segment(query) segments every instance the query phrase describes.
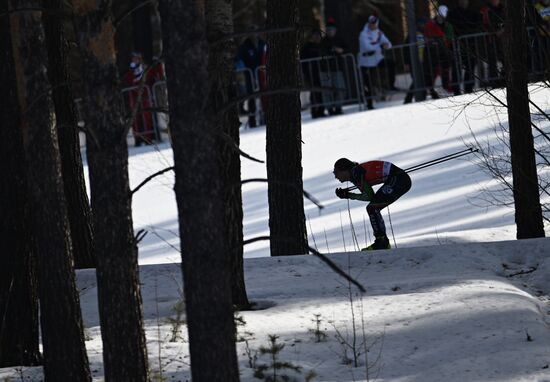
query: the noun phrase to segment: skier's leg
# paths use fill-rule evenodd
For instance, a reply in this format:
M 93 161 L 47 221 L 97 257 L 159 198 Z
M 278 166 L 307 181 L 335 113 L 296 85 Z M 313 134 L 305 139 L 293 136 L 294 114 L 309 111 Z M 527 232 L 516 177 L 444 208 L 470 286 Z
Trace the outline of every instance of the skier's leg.
M 411 181 L 409 175 L 397 167 L 392 165 L 389 176 L 383 186 L 378 190 L 372 200 L 367 207 L 367 210 L 375 238 L 375 243 L 366 249 L 387 249 L 391 247 L 388 240 L 385 226 L 381 211 L 383 209 L 397 200 L 411 188 Z
M 374 236 L 377 238 L 386 236 L 386 230 L 384 221 L 382 215 L 380 211 L 388 205 L 385 203 L 374 203 L 370 202 L 367 207 L 367 211 L 369 218 L 373 231 Z

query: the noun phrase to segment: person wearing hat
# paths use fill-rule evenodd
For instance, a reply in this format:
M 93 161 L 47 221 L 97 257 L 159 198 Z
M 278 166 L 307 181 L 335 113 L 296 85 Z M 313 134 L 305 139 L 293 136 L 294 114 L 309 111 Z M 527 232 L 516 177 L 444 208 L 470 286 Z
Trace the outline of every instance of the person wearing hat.
M 341 71 L 346 68 L 345 62 L 343 56 L 348 50 L 348 46 L 340 36 L 337 29 L 336 20 L 332 17 L 328 17 L 326 24 L 326 33 L 321 43 L 324 52 L 329 56 L 329 67 L 328 75 L 322 78 L 323 86 L 345 89 L 346 85 L 344 78 L 344 73 Z M 342 114 L 342 100 L 345 95 L 340 92 L 324 92 L 328 99 L 327 108 L 329 115 L 338 115 Z
M 453 63 L 453 47 L 452 43 L 454 38 L 454 31 L 452 25 L 447 22 L 448 6 L 442 5 L 438 7 L 436 16 L 427 22 L 424 32 L 427 43 L 426 47 L 429 61 L 431 64 L 432 77 L 434 77 L 438 71 L 440 72 L 443 88 L 455 95 L 460 95 L 460 88 L 457 80 L 458 76 L 456 67 Z
M 351 181 L 361 193 L 352 193 L 347 189 L 337 188 L 335 192 L 337 196 L 342 199 L 349 199 L 369 202 L 366 209 L 368 214 L 375 238 L 375 242 L 363 250 L 391 249 L 389 240 L 387 236 L 385 224 L 380 211 L 394 202 L 410 190 L 412 182 L 409 176 L 406 172 L 390 162 L 379 160 L 368 161 L 360 164 L 352 161 L 346 158 L 340 158 L 335 162 L 333 174 L 341 183 Z M 374 185 L 382 185 L 376 192 L 372 189 Z
M 153 117 L 150 111 L 144 111 L 152 108 L 152 96 L 150 88 L 155 80 L 151 77 L 152 72 L 148 71 L 143 59 L 141 52 L 131 52 L 131 61 L 129 65 L 129 69 L 124 76 L 123 83 L 131 89 L 127 91 L 128 97 L 127 101 L 129 109 L 133 110 L 140 107 L 141 109 L 134 120 L 132 126 L 132 130 L 136 147 L 140 146 L 143 144 L 148 145 L 152 144 L 155 139 L 155 130 L 153 122 Z M 141 105 L 137 104 L 141 98 Z
M 390 90 L 396 90 L 395 85 L 395 69 L 393 61 L 384 57 L 384 50 L 389 50 L 392 46 L 390 41 L 386 36 L 379 28 L 379 18 L 375 15 L 371 15 L 360 34 L 359 39 L 359 58 L 358 63 L 362 73 L 365 87 L 365 94 L 367 101 L 367 109 L 373 109 L 372 103 L 374 94 L 373 88 L 377 82 L 382 81 L 382 76 L 379 69 L 385 69 L 387 74 L 388 86 Z

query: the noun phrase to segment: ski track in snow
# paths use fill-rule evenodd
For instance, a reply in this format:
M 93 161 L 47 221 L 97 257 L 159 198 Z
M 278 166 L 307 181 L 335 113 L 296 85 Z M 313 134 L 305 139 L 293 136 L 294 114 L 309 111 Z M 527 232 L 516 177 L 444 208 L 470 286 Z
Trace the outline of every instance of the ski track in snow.
M 305 189 L 327 206 L 321 213 L 310 202 L 305 202 L 310 244 L 324 252 L 331 251 L 330 258 L 365 286 L 368 291 L 362 296 L 352 287 L 358 344 L 363 342 L 361 319 L 365 329 L 370 365 L 370 380 L 399 382 L 412 381 L 523 381 L 550 382 L 550 239 L 503 241 L 514 239 L 513 211 L 502 207 L 475 207 L 471 202 L 481 186 L 492 183 L 470 160 L 455 160 L 413 174 L 413 189 L 390 208 L 398 249 L 373 253 L 349 252 L 354 248 L 346 202 L 338 200 L 332 191 L 340 185 L 332 177 L 332 163 L 343 155 L 355 160 L 388 159 L 405 168 L 464 148 L 463 140 L 469 140 L 468 126 L 480 136 L 486 136 L 497 119 L 486 105 L 471 106 L 457 118 L 458 104 L 472 96 L 351 114 L 314 122 L 303 122 L 303 161 Z M 365 355 L 360 355 L 358 368 L 342 363 L 344 352 L 335 334 L 337 330 L 351 342 L 353 325 L 348 284 L 312 255 L 270 258 L 268 244 L 259 242 L 246 248 L 245 273 L 249 298 L 266 309 L 239 313 L 247 323 L 238 330 L 253 350 L 267 344 L 267 335 L 274 334 L 286 345 L 279 358 L 317 373 L 314 381 L 366 381 Z M 178 251 L 179 243 L 172 174 L 163 175 L 136 193 L 134 201 L 135 228 L 151 231 L 140 247 L 140 272 L 151 374 L 169 381 L 190 381 L 187 335 L 184 325 L 177 342 L 169 342 L 171 327 L 166 318 L 174 317 L 173 305 L 181 298 L 182 284 Z M 77 272 L 87 338 L 87 347 L 95 382 L 103 378 L 95 273 L 89 269 Z M 267 195 L 265 183 L 244 186 L 245 238 L 267 234 Z M 170 150 L 164 144 L 159 152 L 153 148 L 130 149 L 131 184 L 135 186 L 147 175 L 173 163 Z M 244 151 L 256 157 L 265 158 L 265 128 L 243 131 L 240 144 Z M 368 240 L 369 233 L 364 230 L 365 204 L 350 201 L 350 211 L 360 246 Z M 41 381 L 41 368 L 0 369 L 0 379 Z M 244 342 L 237 343 L 242 381 L 254 381 Z M 242 159 L 243 178 L 265 177 L 265 166 Z M 326 341 L 317 343 L 312 332 L 315 314 L 321 314 L 321 329 L 327 336 Z M 549 91 L 533 93 L 534 101 L 548 106 Z M 264 357 L 259 357 L 258 364 L 269 361 Z

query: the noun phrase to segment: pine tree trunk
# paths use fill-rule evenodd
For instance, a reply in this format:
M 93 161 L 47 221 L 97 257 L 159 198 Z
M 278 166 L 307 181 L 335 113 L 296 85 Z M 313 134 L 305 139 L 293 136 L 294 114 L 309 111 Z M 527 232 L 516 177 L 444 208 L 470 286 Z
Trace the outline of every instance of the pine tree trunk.
M 49 78 L 52 85 L 53 101 L 55 106 L 56 122 L 62 166 L 63 180 L 69 216 L 75 266 L 78 269 L 95 267 L 92 244 L 91 214 L 84 177 L 77 122 L 78 120 L 72 92 L 71 79 L 69 75 L 67 56 L 68 43 L 65 37 L 63 22 L 60 12 L 64 10 L 65 0 L 44 0 L 44 7 L 52 12 L 47 12 L 44 16 L 44 24 L 48 53 L 49 66 L 48 71 Z
M 226 89 L 222 79 L 226 68 L 214 66 L 222 58 L 213 51 L 213 63 L 209 62 L 209 53 L 206 38 L 204 2 L 199 0 L 161 0 L 160 5 L 170 110 L 170 117 L 176 176 L 175 190 L 178 207 L 182 256 L 182 264 L 190 345 L 192 381 L 239 381 L 239 376 L 234 337 L 234 327 L 231 290 L 231 265 L 225 238 L 227 232 L 225 220 L 221 160 L 222 141 L 219 137 L 220 128 L 217 124 L 216 107 L 224 103 Z
M 0 367 L 5 367 L 22 365 L 27 366 L 38 365 L 41 361 L 39 349 L 38 302 L 34 261 L 32 257 L 29 206 L 25 173 L 22 136 L 20 130 L 19 109 L 12 52 L 12 47 L 8 18 L 4 17 L 0 19 L 0 61 L 5 64 L 0 65 L 0 81 L 3 85 L 3 97 L 0 103 L 0 113 L 3 117 L 2 129 L 0 127 L 0 173 L 4 175 L 0 188 L 0 210 L 2 214 L 0 221 Z M 0 13 L 7 13 L 7 2 L 1 2 Z
M 299 91 L 295 90 L 280 94 L 270 96 L 266 113 L 268 197 L 269 205 L 269 222 L 271 241 L 271 256 L 292 255 L 308 253 L 308 248 L 303 199 L 303 188 L 301 158 L 301 121 Z M 267 67 L 269 90 L 284 89 L 297 89 L 299 85 L 299 69 L 298 30 L 292 32 L 272 34 L 268 35 Z M 297 0 L 287 0 L 283 1 L 267 1 L 267 28 L 298 27 Z
M 506 15 L 505 29 L 506 37 L 506 46 L 505 50 L 507 94 L 510 143 L 515 209 L 515 219 L 517 227 L 517 238 L 521 239 L 545 236 L 540 199 L 533 138 L 530 122 L 529 96 L 528 91 L 527 38 L 525 26 L 525 0 L 507 1 L 505 9 Z
M 51 117 L 53 106 L 48 93 L 50 87 L 46 73 L 47 53 L 44 44 L 44 33 L 41 23 L 41 12 L 17 12 L 10 18 L 21 120 L 20 130 L 23 136 L 23 142 L 25 151 L 33 232 L 38 259 L 40 314 L 44 355 L 44 372 L 46 381 L 91 381 L 84 341 L 82 320 L 73 266 L 71 239 L 65 199 L 57 134 Z M 11 2 L 11 9 L 20 8 L 39 9 L 41 5 L 38 0 L 19 0 Z
M 123 101 L 120 92 L 116 61 L 113 19 L 109 4 L 100 5 L 96 0 L 73 1 L 75 16 L 75 28 L 78 38 L 82 62 L 84 95 L 83 101 L 91 195 L 94 235 L 94 248 L 97 265 L 96 269 L 105 376 L 106 381 L 147 381 L 147 353 L 142 317 L 142 303 L 139 283 L 137 245 L 134 237 L 128 171 L 127 127 L 123 115 Z
M 232 264 L 232 296 L 233 304 L 240 310 L 249 309 L 250 305 L 247 295 L 244 277 L 243 260 L 243 218 L 241 180 L 241 166 L 239 153 L 229 145 L 223 145 L 219 165 L 222 170 L 220 179 L 223 185 L 226 236 L 227 243 L 225 244 Z M 215 42 L 228 35 L 233 34 L 232 2 L 224 0 L 211 0 L 206 2 L 206 8 L 207 40 L 211 42 L 209 50 L 209 70 L 218 80 L 216 92 L 220 93 L 220 100 L 226 103 L 235 98 L 234 83 L 234 53 L 236 49 L 232 40 L 221 44 Z M 220 119 L 214 123 L 238 145 L 239 141 L 239 124 L 237 105 L 218 117 Z

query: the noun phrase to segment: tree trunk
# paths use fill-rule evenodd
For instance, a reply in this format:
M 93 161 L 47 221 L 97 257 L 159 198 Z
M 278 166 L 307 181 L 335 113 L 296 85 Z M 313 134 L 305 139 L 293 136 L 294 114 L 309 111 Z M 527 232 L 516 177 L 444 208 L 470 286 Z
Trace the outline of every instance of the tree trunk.
M 241 180 L 241 166 L 239 153 L 229 145 L 224 145 L 220 157 L 220 161 L 222 189 L 224 193 L 223 201 L 225 216 L 226 242 L 225 246 L 229 253 L 232 271 L 232 303 L 240 310 L 249 309 L 250 305 L 248 300 L 244 278 L 243 259 L 243 218 Z M 218 80 L 215 91 L 219 93 L 224 103 L 231 102 L 236 96 L 234 89 L 234 71 L 233 67 L 235 47 L 232 40 L 221 44 L 215 42 L 220 39 L 233 33 L 232 3 L 225 0 L 211 0 L 206 2 L 206 12 L 207 38 L 210 43 L 209 54 L 209 70 L 212 76 Z M 238 145 L 239 141 L 239 124 L 237 105 L 218 117 L 220 118 L 214 123 Z
M 67 54 L 68 43 L 66 39 L 62 18 L 59 12 L 64 10 L 65 0 L 44 0 L 44 7 L 54 12 L 47 12 L 44 16 L 44 24 L 48 53 L 49 68 L 48 73 L 53 92 L 53 101 L 55 106 L 56 122 L 61 159 L 65 196 L 67 203 L 75 264 L 76 269 L 96 267 L 93 257 L 91 215 L 84 177 L 77 122 L 78 122 L 68 67 Z
M 506 47 L 505 51 L 508 113 L 511 157 L 515 207 L 515 219 L 517 227 L 517 238 L 521 239 L 545 236 L 540 199 L 533 138 L 530 122 L 529 96 L 528 91 L 527 38 L 525 26 L 525 0 L 508 1 L 505 8 L 506 16 L 505 26 L 506 40 Z
M 10 19 L 21 119 L 21 130 L 25 152 L 33 230 L 38 258 L 39 280 L 40 314 L 44 355 L 44 372 L 46 381 L 91 381 L 84 341 L 82 320 L 74 274 L 70 231 L 65 200 L 57 135 L 51 118 L 53 106 L 48 93 L 50 87 L 46 73 L 47 54 L 44 44 L 44 33 L 41 23 L 41 13 L 36 11 L 14 13 Z M 42 4 L 37 0 L 18 0 L 12 2 L 12 8 L 16 2 L 18 8 L 39 9 Z
M 303 189 L 301 159 L 301 122 L 299 90 L 290 90 L 286 93 L 270 96 L 266 114 L 268 195 L 269 207 L 269 220 L 272 256 L 303 254 L 308 252 L 308 248 L 303 199 Z M 297 89 L 299 85 L 299 69 L 298 30 L 292 32 L 272 34 L 268 35 L 267 66 L 269 90 L 282 89 Z M 288 0 L 284 1 L 267 1 L 267 28 L 298 27 L 297 0 Z
M 225 56 L 212 49 L 212 63 L 209 62 L 209 53 L 206 38 L 204 1 L 199 0 L 161 0 L 160 5 L 170 110 L 170 117 L 176 179 L 175 188 L 178 207 L 182 256 L 182 264 L 190 345 L 192 381 L 239 381 L 239 376 L 235 345 L 231 287 L 231 264 L 225 237 L 227 233 L 224 210 L 224 193 L 222 181 L 220 128 L 217 124 L 216 109 L 227 101 L 227 89 L 223 79 L 226 68 L 214 66 Z M 221 15 L 217 22 L 224 24 L 228 22 Z M 221 38 L 221 33 L 215 33 L 211 38 Z
M 94 248 L 97 264 L 98 296 L 103 348 L 104 367 L 106 381 L 147 381 L 147 354 L 142 318 L 142 303 L 139 283 L 137 245 L 134 237 L 128 171 L 127 127 L 123 115 L 116 61 L 113 19 L 110 5 L 101 6 L 96 0 L 73 1 L 75 16 L 75 28 L 78 39 L 82 61 L 84 94 L 83 101 L 91 195 L 94 235 Z
M 0 104 L 0 114 L 4 118 L 0 134 L 0 172 L 3 176 L 3 181 L 0 187 L 0 210 L 2 214 L 0 221 L 0 367 L 5 367 L 22 365 L 27 366 L 38 365 L 41 361 L 39 348 L 38 309 L 35 268 L 32 254 L 29 207 L 25 174 L 23 146 L 20 123 L 11 40 L 8 17 L 2 17 L 0 21 L 0 61 L 5 64 L 0 65 L 0 81 L 3 85 L 3 98 Z M 0 2 L 0 13 L 7 13 L 7 2 Z

